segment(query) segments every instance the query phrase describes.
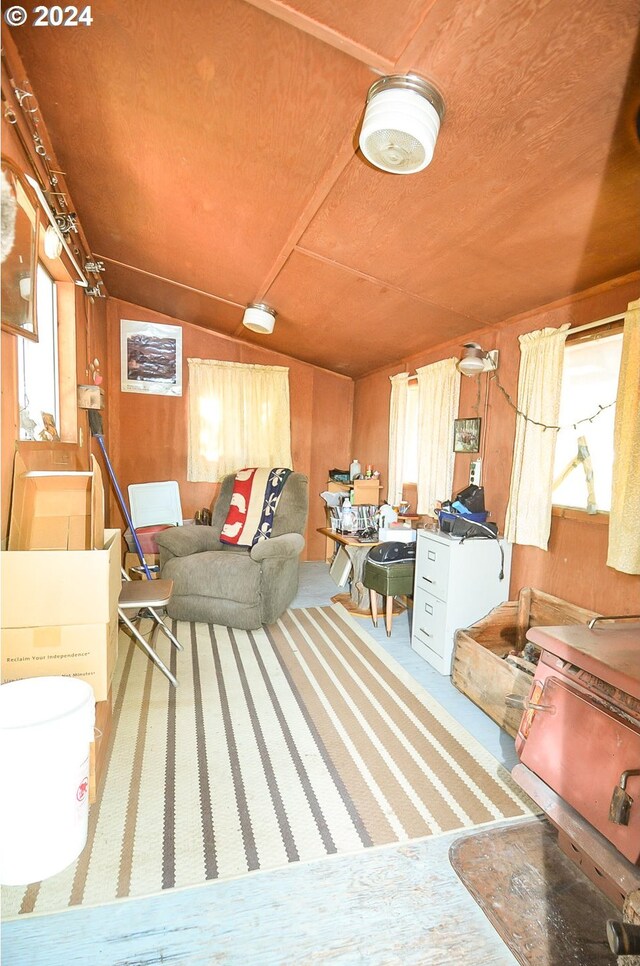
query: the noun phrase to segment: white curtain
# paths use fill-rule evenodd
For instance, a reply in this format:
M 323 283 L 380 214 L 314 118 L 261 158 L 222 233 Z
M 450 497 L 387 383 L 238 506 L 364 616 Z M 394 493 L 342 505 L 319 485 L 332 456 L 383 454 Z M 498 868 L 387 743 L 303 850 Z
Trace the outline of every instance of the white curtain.
M 292 467 L 288 367 L 265 366 L 197 359 L 188 359 L 189 375 L 189 400 L 188 481 L 217 481 L 224 475 L 245 467 Z
M 517 415 L 509 500 L 505 524 L 505 539 L 510 542 L 535 546 L 547 551 L 551 522 L 553 473 L 557 431 L 544 428 Z M 540 423 L 557 426 L 559 416 L 564 350 L 569 325 L 565 324 L 558 329 L 548 328 L 524 334 L 519 338 L 521 354 L 518 382 L 518 410 Z
M 640 299 L 630 303 L 625 317 L 621 363 L 619 376 L 614 429 L 614 457 L 612 487 L 612 498 L 609 522 L 609 543 L 607 565 L 619 571 L 631 574 L 640 574 L 640 334 Z
M 419 450 L 418 473 L 418 500 L 417 513 L 435 516 L 435 502 L 450 499 L 454 473 L 453 423 L 458 413 L 460 389 L 460 374 L 457 368 L 457 358 L 451 358 L 417 369 L 418 387 L 418 444 Z
M 415 445 L 415 441 L 407 441 L 406 436 L 408 384 L 409 375 L 406 371 L 390 377 L 391 385 L 389 432 L 389 455 L 387 500 L 392 505 L 398 505 L 402 499 L 402 492 L 405 461 L 405 452 L 407 445 Z

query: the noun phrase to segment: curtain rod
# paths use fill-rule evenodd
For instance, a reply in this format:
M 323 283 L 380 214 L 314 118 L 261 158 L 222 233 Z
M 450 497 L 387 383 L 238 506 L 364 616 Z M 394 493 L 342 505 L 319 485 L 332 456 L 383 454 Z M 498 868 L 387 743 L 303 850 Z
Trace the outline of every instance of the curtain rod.
M 582 325 L 568 330 L 567 335 L 571 335 L 594 328 L 616 321 L 623 321 L 625 312 L 623 312 L 603 319 Z

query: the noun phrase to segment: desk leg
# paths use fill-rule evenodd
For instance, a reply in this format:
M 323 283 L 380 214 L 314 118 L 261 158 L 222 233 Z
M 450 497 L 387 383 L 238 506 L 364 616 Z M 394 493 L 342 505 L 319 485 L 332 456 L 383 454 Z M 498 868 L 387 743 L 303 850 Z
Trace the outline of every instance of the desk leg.
M 368 614 L 370 613 L 369 590 L 362 585 L 362 580 L 366 558 L 371 547 L 366 546 L 347 546 L 346 550 L 352 562 L 351 597 L 352 609 Z

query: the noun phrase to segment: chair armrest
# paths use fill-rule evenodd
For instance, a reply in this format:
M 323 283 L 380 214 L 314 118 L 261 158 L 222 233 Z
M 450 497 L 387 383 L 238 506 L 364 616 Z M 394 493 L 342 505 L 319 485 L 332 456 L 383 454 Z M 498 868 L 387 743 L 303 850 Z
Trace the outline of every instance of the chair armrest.
M 173 527 L 156 534 L 156 542 L 160 551 L 160 560 L 161 568 L 171 557 L 180 557 L 207 551 L 220 550 L 223 546 L 210 526 L 193 526 Z
M 260 541 L 251 548 L 250 555 L 254 561 L 259 562 L 268 559 L 279 558 L 290 558 L 298 556 L 304 547 L 305 543 L 304 539 L 301 534 L 295 533 L 289 533 Z

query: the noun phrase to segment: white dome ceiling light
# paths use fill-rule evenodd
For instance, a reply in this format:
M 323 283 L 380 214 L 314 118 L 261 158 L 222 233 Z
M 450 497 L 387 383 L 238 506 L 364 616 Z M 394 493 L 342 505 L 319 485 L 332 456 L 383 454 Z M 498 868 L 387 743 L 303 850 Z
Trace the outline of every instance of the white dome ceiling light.
M 271 334 L 273 331 L 277 314 L 276 310 L 272 308 L 265 303 L 250 303 L 245 310 L 243 318 L 243 325 L 253 331 L 260 334 Z
M 486 352 L 476 343 L 470 342 L 463 345 L 464 351 L 461 358 L 457 364 L 457 368 L 463 375 L 470 376 L 474 376 L 486 371 L 492 371 L 498 369 L 498 350 L 491 350 Z
M 372 84 L 368 92 L 365 114 L 359 139 L 360 147 L 365 157 L 375 166 L 385 171 L 398 174 L 410 174 L 422 170 L 431 162 L 440 127 L 445 111 L 444 100 L 438 91 L 428 82 L 414 74 L 398 75 L 384 76 Z

